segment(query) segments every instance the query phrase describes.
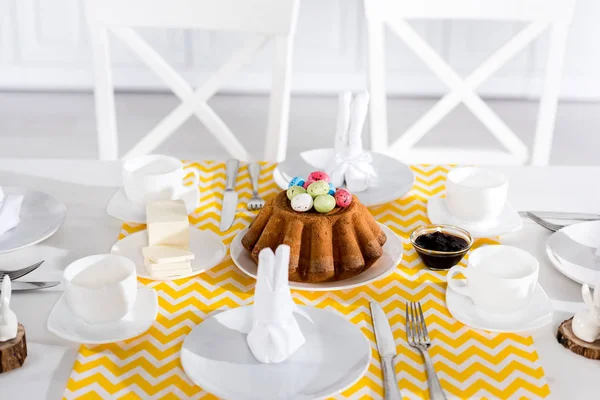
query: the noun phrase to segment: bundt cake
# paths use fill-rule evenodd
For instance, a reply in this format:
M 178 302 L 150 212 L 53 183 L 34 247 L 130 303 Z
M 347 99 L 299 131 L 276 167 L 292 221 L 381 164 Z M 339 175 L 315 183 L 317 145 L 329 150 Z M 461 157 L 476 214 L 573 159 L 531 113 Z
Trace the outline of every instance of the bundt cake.
M 258 263 L 258 253 L 264 248 L 269 247 L 274 250 L 282 243 L 290 246 L 289 280 L 307 282 L 320 282 L 342 280 L 358 274 L 370 267 L 383 253 L 383 245 L 386 241 L 386 236 L 364 205 L 354 195 L 350 205 L 345 208 L 336 207 L 332 211 L 322 214 L 312 210 L 302 213 L 292 210 L 285 191 L 268 200 L 242 239 L 243 247 L 249 251 L 254 261 Z

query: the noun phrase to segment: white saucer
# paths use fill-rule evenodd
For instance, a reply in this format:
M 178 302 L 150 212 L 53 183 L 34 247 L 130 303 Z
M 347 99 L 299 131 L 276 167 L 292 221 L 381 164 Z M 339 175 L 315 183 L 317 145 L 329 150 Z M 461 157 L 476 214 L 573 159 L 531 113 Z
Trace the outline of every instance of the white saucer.
M 257 361 L 248 348 L 246 336 L 252 326 L 252 307 L 241 307 L 222 312 L 207 319 L 194 328 L 186 338 L 181 349 L 181 361 L 184 371 L 194 383 L 220 398 L 243 400 L 259 400 L 282 399 L 308 400 L 332 396 L 355 384 L 366 372 L 370 364 L 371 347 L 360 329 L 335 312 L 309 307 L 300 307 L 311 318 L 312 322 L 298 315 L 297 320 L 307 342 L 286 361 L 276 364 L 264 364 Z
M 123 319 L 115 322 L 100 324 L 90 324 L 78 318 L 72 311 L 66 299 L 66 294 L 62 295 L 53 307 L 47 322 L 47 329 L 57 336 L 73 342 L 89 344 L 101 344 L 118 342 L 138 336 L 147 331 L 152 325 L 156 318 L 158 311 L 158 298 L 154 289 L 139 286 L 137 297 L 132 309 Z
M 199 230 L 190 226 L 190 251 L 194 253 L 195 257 L 191 262 L 192 273 L 176 277 L 164 278 L 154 278 L 150 277 L 144 263 L 144 258 L 142 254 L 142 248 L 148 246 L 148 238 L 147 229 L 130 235 L 120 240 L 111 247 L 111 254 L 120 255 L 124 256 L 132 260 L 136 265 L 136 272 L 138 277 L 151 280 L 173 280 L 186 278 L 200 274 L 213 267 L 222 261 L 226 253 L 226 248 L 222 243 L 220 237 L 210 231 Z
M 17 250 L 34 245 L 48 238 L 58 231 L 65 219 L 67 210 L 64 204 L 56 198 L 48 194 L 41 192 L 18 187 L 3 187 L 3 191 L 7 194 L 24 195 L 20 213 L 20 223 L 14 228 L 0 236 L 0 254 Z
M 573 280 L 579 283 L 585 283 L 593 287 L 596 283 L 600 281 L 600 257 L 595 255 L 596 249 L 600 244 L 600 221 L 591 221 L 574 224 L 567 226 L 551 235 L 547 242 L 546 249 L 549 258 L 554 266 L 563 274 Z
M 107 207 L 107 213 L 113 217 L 126 222 L 145 224 L 146 222 L 146 207 L 143 205 L 139 205 L 132 202 L 128 199 L 123 188 L 120 188 L 111 199 Z M 194 187 L 190 187 L 190 189 L 180 193 L 176 198 L 184 201 L 185 202 L 188 214 L 192 214 L 195 209 L 199 207 L 200 195 L 198 188 Z
M 402 241 L 396 234 L 383 224 L 379 224 L 381 228 L 388 238 L 383 247 L 384 253 L 371 267 L 359 275 L 340 281 L 316 283 L 297 282 L 289 281 L 290 288 L 305 291 L 325 291 L 344 290 L 365 285 L 379 279 L 384 278 L 393 272 L 402 259 L 403 253 L 403 248 Z M 241 241 L 247 230 L 248 229 L 244 229 L 236 235 L 230 246 L 230 254 L 233 261 L 238 268 L 247 275 L 256 279 L 257 275 L 257 265 L 251 257 L 249 252 L 243 246 Z
M 427 210 L 428 217 L 432 224 L 447 224 L 457 226 L 464 229 L 470 233 L 473 238 L 489 237 L 493 237 L 516 232 L 522 229 L 523 225 L 523 221 L 516 210 L 507 202 L 502 212 L 498 218 L 494 220 L 481 223 L 472 223 L 463 221 L 452 215 L 448 209 L 445 198 L 437 197 L 428 199 Z
M 506 315 L 486 314 L 479 311 L 470 298 L 457 293 L 448 287 L 446 294 L 446 304 L 450 313 L 455 319 L 464 324 L 473 328 L 496 332 L 523 332 L 536 330 L 552 322 L 553 318 L 553 310 L 551 301 L 540 285 L 538 284 L 534 292 L 533 297 L 527 308 L 516 313 L 511 313 Z
M 414 173 L 407 165 L 382 153 L 370 153 L 373 161 L 373 165 L 378 177 L 378 184 L 362 192 L 354 193 L 363 204 L 368 207 L 386 203 L 402 197 L 411 190 L 415 181 Z M 312 172 L 316 170 L 324 170 L 328 162 L 334 154 L 334 149 L 316 149 L 300 153 L 285 160 L 278 164 L 273 173 L 274 180 L 283 189 L 287 189 L 289 181 L 296 176 L 305 178 Z

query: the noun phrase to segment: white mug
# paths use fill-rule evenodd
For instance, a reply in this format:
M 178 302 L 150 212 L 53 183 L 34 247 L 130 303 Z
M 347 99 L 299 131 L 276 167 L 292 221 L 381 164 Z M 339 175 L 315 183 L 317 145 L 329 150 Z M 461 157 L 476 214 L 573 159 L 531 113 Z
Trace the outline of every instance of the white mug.
M 504 208 L 506 201 L 508 186 L 507 178 L 502 174 L 497 172 L 476 167 L 466 167 L 462 168 L 455 168 L 448 173 L 446 183 L 446 202 L 448 209 L 452 215 L 466 222 L 480 222 L 495 219 L 500 215 Z
M 469 255 L 467 268 L 456 266 L 450 269 L 447 276 L 447 280 L 449 288 L 460 294 L 471 298 L 475 305 L 482 311 L 494 314 L 502 314 L 521 310 L 528 305 L 536 288 L 538 280 L 539 262 L 535 257 L 523 250 L 515 247 L 502 245 L 490 245 L 476 249 Z M 453 278 L 457 273 L 462 273 L 466 278 L 466 285 Z
M 126 257 L 107 254 L 100 254 L 82 258 L 70 264 L 64 271 L 64 279 L 66 287 L 67 302 L 75 315 L 89 323 L 106 323 L 120 320 L 132 309 L 137 297 L 137 284 L 136 267 L 133 261 Z
M 158 155 L 147 155 L 127 160 L 123 165 L 123 184 L 125 193 L 128 199 L 136 204 L 145 205 L 152 201 L 176 199 L 181 197 L 183 193 L 189 190 L 196 190 L 199 183 L 199 175 L 195 168 L 184 170 L 184 166 L 182 162 L 176 158 L 168 156 Z M 183 180 L 188 172 L 194 173 L 194 182 L 192 186 L 188 187 L 183 185 Z

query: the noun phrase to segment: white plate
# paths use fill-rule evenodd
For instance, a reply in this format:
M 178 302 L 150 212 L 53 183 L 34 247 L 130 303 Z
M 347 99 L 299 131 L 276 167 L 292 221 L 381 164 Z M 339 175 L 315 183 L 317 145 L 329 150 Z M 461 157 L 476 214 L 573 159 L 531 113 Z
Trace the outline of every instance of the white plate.
M 405 164 L 384 154 L 368 152 L 372 155 L 373 165 L 378 177 L 378 184 L 362 192 L 353 193 L 367 207 L 386 203 L 402 197 L 411 190 L 415 181 L 414 172 Z M 275 168 L 273 176 L 277 184 L 283 189 L 287 189 L 289 181 L 296 176 L 305 178 L 312 172 L 316 170 L 325 170 L 328 161 L 333 157 L 334 149 L 314 149 L 289 158 L 283 161 Z
M 530 303 L 525 309 L 518 312 L 504 315 L 488 314 L 478 311 L 471 299 L 467 297 L 457 293 L 449 287 L 446 292 L 446 301 L 447 307 L 450 313 L 455 319 L 464 324 L 473 328 L 496 332 L 524 332 L 536 330 L 552 322 L 553 318 L 553 310 L 551 301 L 538 283 Z
M 136 267 L 137 277 L 146 279 L 162 281 L 167 280 L 173 280 L 186 278 L 200 274 L 213 267 L 223 260 L 226 252 L 226 248 L 222 243 L 220 237 L 209 231 L 199 230 L 190 226 L 190 250 L 196 257 L 191 261 L 192 273 L 176 277 L 162 278 L 154 278 L 150 277 L 144 263 L 144 258 L 142 254 L 142 248 L 148 246 L 148 240 L 147 229 L 130 235 L 120 240 L 111 247 L 111 254 L 124 256 L 130 259 L 135 263 Z
M 18 250 L 38 243 L 48 238 L 58 231 L 65 219 L 67 210 L 64 204 L 56 198 L 48 194 L 41 192 L 18 187 L 3 187 L 3 191 L 7 194 L 23 195 L 24 197 L 20 212 L 20 221 L 19 225 L 0 236 L 0 254 Z
M 554 266 L 563 274 L 573 280 L 579 283 L 585 283 L 593 287 L 596 283 L 600 281 L 600 258 L 595 255 L 596 249 L 600 244 L 600 221 L 591 221 L 574 224 L 567 226 L 551 235 L 547 242 L 546 249 L 549 258 Z
M 47 329 L 57 336 L 73 342 L 89 344 L 102 344 L 123 341 L 141 335 L 151 327 L 157 315 L 158 309 L 158 298 L 154 289 L 139 286 L 136 301 L 128 314 L 120 320 L 115 322 L 99 324 L 90 324 L 76 317 L 68 304 L 65 293 L 61 296 L 54 306 L 47 321 Z
M 339 281 L 316 283 L 296 282 L 290 281 L 289 286 L 293 289 L 307 291 L 323 291 L 344 290 L 365 285 L 379 279 L 384 278 L 393 272 L 402 259 L 403 253 L 403 248 L 402 241 L 396 234 L 383 224 L 379 224 L 381 228 L 386 235 L 387 239 L 383 247 L 384 253 L 372 266 L 362 273 L 353 277 Z M 244 229 L 236 235 L 230 246 L 230 254 L 233 261 L 240 270 L 246 274 L 256 279 L 257 275 L 257 265 L 251 257 L 249 252 L 243 246 L 241 241 L 247 230 L 248 229 Z
M 428 217 L 432 224 L 447 224 L 457 226 L 464 229 L 470 233 L 473 238 L 490 237 L 494 237 L 516 232 L 522 229 L 523 222 L 517 211 L 507 202 L 500 216 L 495 220 L 483 223 L 472 223 L 463 221 L 452 215 L 448 209 L 445 198 L 437 197 L 428 199 L 427 210 Z
M 123 188 L 120 188 L 111 199 L 107 207 L 107 213 L 111 216 L 120 220 L 128 222 L 144 224 L 146 223 L 146 207 L 143 205 L 139 205 L 132 202 L 127 198 Z M 200 199 L 199 189 L 194 187 L 179 194 L 176 198 L 184 201 L 185 202 L 188 214 L 192 214 L 194 210 L 198 208 Z
M 181 349 L 181 361 L 184 371 L 192 381 L 202 388 L 221 398 L 241 400 L 259 400 L 284 399 L 307 400 L 332 396 L 353 385 L 364 375 L 370 363 L 371 347 L 359 328 L 335 312 L 309 307 L 300 307 L 311 318 L 312 323 L 297 314 L 298 323 L 307 342 L 286 361 L 278 364 L 264 364 L 257 361 L 248 348 L 246 337 L 252 325 L 252 307 L 241 307 L 222 312 L 207 319 L 194 328 L 186 338 Z

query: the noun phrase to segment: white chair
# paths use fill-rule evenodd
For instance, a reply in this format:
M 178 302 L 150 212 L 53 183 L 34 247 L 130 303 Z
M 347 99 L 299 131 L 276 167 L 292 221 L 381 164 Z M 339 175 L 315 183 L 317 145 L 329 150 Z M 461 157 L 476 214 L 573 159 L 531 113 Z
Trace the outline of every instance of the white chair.
M 368 75 L 371 98 L 370 117 L 371 145 L 372 150 L 396 156 L 406 162 L 437 163 L 523 164 L 529 161 L 535 165 L 545 165 L 549 162 L 568 27 L 573 15 L 574 0 L 507 0 L 497 1 L 463 0 L 364 0 L 368 34 Z M 475 92 L 476 88 L 545 30 L 550 30 L 549 52 L 547 58 L 545 83 L 541 99 L 533 148 L 530 156 L 527 147 Z M 449 87 L 450 91 L 430 110 L 421 117 L 394 143 L 388 144 L 385 75 L 384 34 L 385 25 L 389 27 Z M 407 19 L 451 19 L 474 20 L 526 21 L 531 22 L 486 60 L 466 78 L 461 78 L 427 42 L 407 23 Z M 493 151 L 414 149 L 415 144 L 462 101 L 508 151 Z
M 109 31 L 130 47 L 137 56 L 160 77 L 181 101 L 180 105 L 169 114 L 123 157 L 127 158 L 151 152 L 166 139 L 191 116 L 195 115 L 227 150 L 234 157 L 241 160 L 249 160 L 249 154 L 225 123 L 205 102 L 214 95 L 225 80 L 238 71 L 271 39 L 275 42 L 273 77 L 265 155 L 266 160 L 279 161 L 285 158 L 288 130 L 292 44 L 298 12 L 298 0 L 87 0 L 87 19 L 90 27 L 95 73 L 95 96 L 98 138 L 99 158 L 105 160 L 115 159 L 119 157 L 112 76 L 110 64 Z M 195 90 L 155 51 L 134 31 L 131 27 L 154 27 L 196 29 L 243 32 L 253 34 L 244 47 L 222 66 L 200 87 Z

